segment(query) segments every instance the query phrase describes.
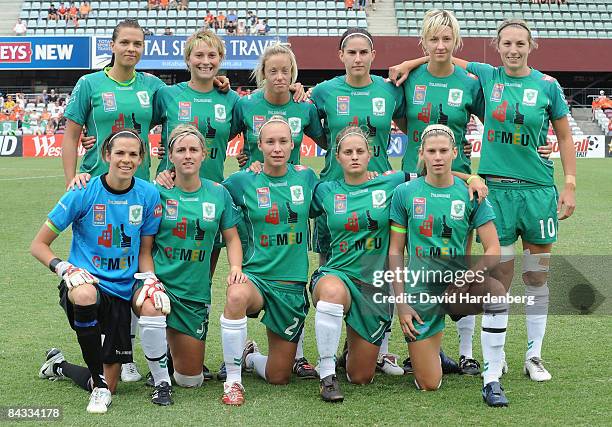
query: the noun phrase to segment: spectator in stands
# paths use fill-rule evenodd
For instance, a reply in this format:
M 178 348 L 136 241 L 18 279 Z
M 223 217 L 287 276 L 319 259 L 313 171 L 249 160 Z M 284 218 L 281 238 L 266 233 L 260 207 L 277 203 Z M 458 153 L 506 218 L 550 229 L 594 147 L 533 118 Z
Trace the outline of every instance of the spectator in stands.
M 78 19 L 78 10 L 74 2 L 71 2 L 70 7 L 68 10 L 68 18 L 73 20 Z
M 15 107 L 16 104 L 11 95 L 8 95 L 8 96 L 3 106 L 4 108 L 10 111 L 11 110 Z
M 148 4 L 147 6 L 149 11 L 154 10 L 159 10 L 159 0 L 148 0 Z
M 248 11 L 247 14 L 245 28 L 245 32 L 246 34 L 250 33 L 252 28 L 256 25 L 257 21 L 257 17 L 256 14 L 251 11 Z
M 51 3 L 49 8 L 48 9 L 48 15 L 47 19 L 49 20 L 53 20 L 58 21 L 58 12 L 53 3 Z
M 56 103 L 58 99 L 58 96 L 54 89 L 51 89 L 47 99 L 47 102 L 51 102 Z
M 154 33 L 151 29 L 144 27 L 143 26 L 143 31 L 145 36 L 150 36 L 154 35 Z
M 370 6 L 373 11 L 376 11 L 376 4 L 375 6 L 376 0 L 370 0 Z
M 612 118 L 610 118 L 609 121 L 608 126 L 608 130 L 607 134 L 608 136 L 612 136 Z
M 246 28 L 245 21 L 241 20 L 240 20 L 238 24 L 237 31 L 237 35 L 243 35 L 247 34 L 247 30 Z
M 235 25 L 237 24 L 238 17 L 237 19 L 236 11 L 234 10 L 230 10 L 227 17 L 227 21 L 228 23 L 233 22 L 235 27 Z
M 206 14 L 204 19 L 206 26 L 205 24 L 205 28 L 213 28 L 214 26 L 214 21 L 215 17 L 214 16 L 210 10 L 206 10 Z
M 226 32 L 228 35 L 232 35 L 235 34 L 236 30 L 236 22 L 234 21 L 227 21 L 225 28 Z
M 20 19 L 18 18 L 13 30 L 16 36 L 23 36 L 25 35 L 27 31 L 27 27 L 25 23 Z
M 263 20 L 264 25 L 265 29 L 265 33 L 266 35 L 270 32 L 271 28 L 268 23 L 268 22 L 267 18 Z
M 21 108 L 19 109 L 24 109 L 26 104 L 25 96 L 24 93 L 18 92 L 17 94 L 16 92 L 16 97 L 15 101 L 18 106 Z
M 366 5 L 366 0 L 358 0 L 359 10 L 362 11 L 365 9 Z
M 225 24 L 226 18 L 222 11 L 221 11 L 217 17 L 218 25 L 219 23 L 219 28 L 223 29 L 225 28 Z
M 266 26 L 262 19 L 258 19 L 257 22 L 253 28 L 253 33 L 257 35 L 264 36 L 266 35 Z
M 179 0 L 177 3 L 177 10 L 187 10 L 188 8 L 188 0 Z
M 166 12 L 169 8 L 169 0 L 160 0 L 159 3 L 159 9 L 162 10 L 166 10 Z
M 353 10 L 354 4 L 354 0 L 344 0 L 344 3 L 346 11 Z
M 82 19 L 87 19 L 89 14 L 91 11 L 91 6 L 88 1 L 84 1 L 84 2 L 80 4 L 79 11 L 79 17 Z
M 2 109 L 2 110 L 0 113 L 0 122 L 7 121 L 9 120 L 9 110 L 7 109 Z
M 165 36 L 170 36 L 174 35 L 172 29 L 170 27 L 166 27 L 163 34 Z
M 58 15 L 60 19 L 67 20 L 68 16 L 68 10 L 65 6 L 63 2 L 59 4 L 61 5 L 60 6 L 58 10 Z

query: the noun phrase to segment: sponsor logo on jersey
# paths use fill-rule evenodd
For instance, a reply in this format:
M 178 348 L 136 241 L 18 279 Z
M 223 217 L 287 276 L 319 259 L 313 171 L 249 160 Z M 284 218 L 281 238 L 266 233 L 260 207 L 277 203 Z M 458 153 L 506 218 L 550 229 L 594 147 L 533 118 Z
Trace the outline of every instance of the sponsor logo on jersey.
M 384 208 L 386 203 L 386 194 L 385 190 L 376 190 L 372 191 L 372 204 L 373 208 Z
M 292 202 L 295 204 L 300 204 L 304 203 L 304 196 L 303 187 L 298 185 L 294 186 L 291 186 L 290 189 Z
M 449 92 L 448 96 L 448 100 L 447 102 L 449 106 L 460 107 L 462 103 L 463 91 L 464 90 L 458 89 L 450 89 Z
M 178 217 L 178 200 L 169 199 L 167 201 L 166 199 L 165 215 L 165 219 L 170 220 L 176 220 Z
M 538 91 L 533 89 L 524 89 L 523 96 L 522 104 L 528 106 L 535 106 L 537 101 L 538 93 Z
M 449 227 L 446 221 L 446 215 L 442 215 L 442 228 L 440 234 L 440 236 L 445 244 L 448 244 L 448 241 L 452 238 L 453 228 Z
M 161 203 L 159 204 L 157 204 L 154 209 L 154 217 L 157 218 L 161 217 L 163 209 Z
M 465 209 L 465 202 L 461 200 L 453 200 L 451 206 L 451 210 L 450 214 L 452 219 L 458 220 L 462 220 L 464 219 Z
M 289 117 L 288 122 L 291 132 L 293 136 L 297 136 L 301 131 L 302 126 L 300 117 Z
M 383 98 L 373 98 L 372 101 L 372 111 L 375 116 L 384 116 L 386 108 L 385 107 L 385 99 Z
M 475 75 L 471 73 L 467 72 L 467 76 L 474 80 L 478 80 L 478 77 Z
M 256 115 L 252 117 L 253 125 L 253 130 L 255 135 L 259 135 L 259 132 L 261 128 L 265 122 L 266 118 L 264 117 L 266 116 Z
M 261 208 L 270 208 L 271 206 L 270 190 L 269 187 L 256 188 L 258 207 Z
M 349 109 L 350 97 L 348 96 L 338 96 L 337 99 L 337 114 L 340 115 L 349 115 Z
M 337 194 L 335 195 L 334 204 L 334 213 L 338 214 L 342 214 L 347 212 L 347 198 L 346 194 Z
M 106 205 L 102 204 L 94 204 L 93 211 L 93 224 L 97 226 L 101 226 L 106 225 Z
M 427 219 L 423 221 L 419 227 L 419 233 L 424 236 L 427 237 L 432 237 L 433 227 L 433 221 L 434 223 L 433 215 L 429 215 Z
M 138 91 L 136 94 L 139 101 L 142 107 L 145 108 L 150 106 L 150 100 L 149 93 L 146 91 Z
M 413 104 L 420 104 L 420 105 L 424 104 L 426 96 L 427 86 L 425 85 L 416 85 L 414 89 L 413 100 Z
M 216 207 L 215 204 L 207 202 L 203 202 L 202 205 L 203 219 L 207 221 L 213 221 L 215 218 Z
M 215 120 L 219 122 L 225 122 L 227 114 L 226 115 L 226 110 L 225 105 L 221 104 L 215 104 L 214 107 L 215 116 Z
M 191 120 L 191 102 L 186 102 L 180 101 L 179 103 L 178 120 L 181 121 L 185 121 L 187 122 Z
M 492 117 L 496 120 L 501 123 L 505 123 L 507 112 L 508 102 L 509 101 L 505 100 L 492 112 Z
M 114 247 L 119 248 L 127 248 L 131 247 L 131 237 L 126 234 L 124 224 L 115 227 L 111 224 L 107 224 L 106 228 L 102 230 L 101 234 L 98 236 L 97 243 L 100 247 L 101 246 L 108 248 Z
M 413 199 L 413 210 L 412 214 L 413 218 L 418 219 L 425 219 L 426 213 L 426 198 L 416 197 L 414 198 Z
M 105 92 L 103 93 L 102 94 L 103 104 L 103 108 L 105 112 L 112 112 L 117 111 L 117 106 L 115 96 L 116 95 L 112 92 Z
M 494 102 L 499 102 L 501 101 L 505 85 L 500 83 L 495 83 L 492 90 L 491 97 L 491 101 Z
M 141 224 L 143 216 L 143 206 L 141 205 L 132 205 L 130 206 L 129 207 L 129 223 L 132 225 L 137 225 Z
M 308 168 L 307 166 L 301 165 L 294 165 L 294 170 L 296 171 L 300 171 L 307 170 Z

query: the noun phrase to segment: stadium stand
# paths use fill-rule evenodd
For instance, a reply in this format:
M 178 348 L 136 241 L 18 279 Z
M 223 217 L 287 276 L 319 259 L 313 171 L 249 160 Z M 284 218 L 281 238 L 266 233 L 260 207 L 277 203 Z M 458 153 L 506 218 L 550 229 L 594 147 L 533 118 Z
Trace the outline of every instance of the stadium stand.
M 533 4 L 527 1 L 509 1 L 495 2 L 472 0 L 434 1 L 420 1 L 394 0 L 399 31 L 399 35 L 418 36 L 421 22 L 425 12 L 433 7 L 448 9 L 454 11 L 462 28 L 462 36 L 477 37 L 490 37 L 494 35 L 496 27 L 502 20 L 510 16 L 527 20 L 535 31 L 537 37 L 546 38 L 612 38 L 612 28 L 610 24 L 612 15 L 612 2 L 608 1 L 600 2 L 594 2 L 587 0 L 571 0 L 562 5 L 552 4 Z
M 137 18 L 143 26 L 149 29 L 155 34 L 162 34 L 166 27 L 170 27 L 176 36 L 190 34 L 203 26 L 207 9 L 215 16 L 222 12 L 226 16 L 230 10 L 235 10 L 239 20 L 246 21 L 247 11 L 253 11 L 258 18 L 267 20 L 270 27 L 269 35 L 301 35 L 305 36 L 324 35 L 338 36 L 348 27 L 367 27 L 367 23 L 365 11 L 345 10 L 344 1 L 220 1 L 216 2 L 190 1 L 187 10 L 170 9 L 166 10 L 148 10 L 147 0 L 133 1 L 90 1 L 91 11 L 87 19 L 80 19 L 78 27 L 69 22 L 47 20 L 47 10 L 52 2 L 46 1 L 24 1 L 19 17 L 27 22 L 28 35 L 110 35 L 115 25 L 127 17 Z M 224 35 L 226 29 L 219 29 L 217 34 Z

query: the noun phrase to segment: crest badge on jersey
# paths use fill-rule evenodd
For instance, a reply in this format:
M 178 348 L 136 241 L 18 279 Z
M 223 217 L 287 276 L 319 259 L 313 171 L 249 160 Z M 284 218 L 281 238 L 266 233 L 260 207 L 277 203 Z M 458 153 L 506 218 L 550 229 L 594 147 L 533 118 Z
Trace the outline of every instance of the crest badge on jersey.
M 495 83 L 492 90 L 491 97 L 491 101 L 494 102 L 500 102 L 502 99 L 503 94 L 505 85 L 500 83 Z
M 291 130 L 292 135 L 294 136 L 298 135 L 301 131 L 302 127 L 301 119 L 298 117 L 289 117 L 288 119 L 288 123 Z
M 178 200 L 169 199 L 167 201 L 166 199 L 165 214 L 165 219 L 170 220 L 177 220 L 178 216 Z
M 179 103 L 178 120 L 180 121 L 184 121 L 188 122 L 191 121 L 191 103 L 189 102 L 184 102 L 180 101 Z
M 337 114 L 340 115 L 349 115 L 349 109 L 350 97 L 348 96 L 338 96 L 337 99 Z
M 417 104 L 421 105 L 424 104 L 426 97 L 427 86 L 425 85 L 416 85 L 414 89 L 413 100 L 413 104 Z
M 132 225 L 138 225 L 142 223 L 143 213 L 143 206 L 141 205 L 132 205 L 130 206 L 129 207 L 129 223 Z
M 538 93 L 538 91 L 533 89 L 524 89 L 523 96 L 522 104 L 526 106 L 535 106 L 537 101 Z
M 103 226 L 106 225 L 106 205 L 102 204 L 94 204 L 93 211 L 93 225 L 99 226 Z
M 215 204 L 207 202 L 203 202 L 202 205 L 203 219 L 206 221 L 213 221 L 215 218 L 216 207 Z
M 448 98 L 447 102 L 449 106 L 458 107 L 460 107 L 462 103 L 463 91 L 464 90 L 458 89 L 454 89 L 454 88 L 449 90 Z
M 225 105 L 221 104 L 215 104 L 214 107 L 215 120 L 219 122 L 225 122 L 227 117 Z
M 150 107 L 150 100 L 149 93 L 146 91 L 140 91 L 136 92 L 136 95 L 140 103 L 140 104 L 143 108 Z
M 157 204 L 154 209 L 154 217 L 156 218 L 160 218 L 162 214 L 162 210 L 163 211 L 161 203 L 159 204 Z
M 261 128 L 265 122 L 265 116 L 256 115 L 252 117 L 253 123 L 253 130 L 255 135 L 259 135 L 259 132 Z
M 383 98 L 373 98 L 372 101 L 372 111 L 375 116 L 383 116 L 385 115 L 386 107 L 385 99 Z
M 304 203 L 304 196 L 303 187 L 299 185 L 295 185 L 290 187 L 291 198 L 293 203 L 296 204 L 300 204 Z
M 261 188 L 257 188 L 256 193 L 257 191 L 257 197 L 258 207 L 261 208 L 270 208 L 271 206 L 271 200 L 269 187 L 263 187 Z
M 117 111 L 117 105 L 115 95 L 113 92 L 104 92 L 106 93 L 102 93 L 103 107 L 104 111 L 107 112 L 112 112 Z
M 385 190 L 375 190 L 373 191 L 372 192 L 372 207 L 375 208 L 384 208 L 387 200 Z
M 343 214 L 347 212 L 347 198 L 346 194 L 337 194 L 335 195 L 334 206 L 334 213 L 337 214 Z
M 416 197 L 414 199 L 413 197 L 413 202 L 412 217 L 415 219 L 425 219 L 426 215 L 426 198 Z
M 462 220 L 464 219 L 465 211 L 465 202 L 461 200 L 453 200 L 451 206 L 451 210 L 450 214 L 452 219 L 458 220 Z

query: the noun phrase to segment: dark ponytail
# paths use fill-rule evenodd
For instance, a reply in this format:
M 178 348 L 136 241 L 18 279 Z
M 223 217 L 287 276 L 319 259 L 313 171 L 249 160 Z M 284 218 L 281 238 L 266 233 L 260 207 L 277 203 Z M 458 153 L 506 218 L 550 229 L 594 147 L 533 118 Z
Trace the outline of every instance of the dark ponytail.
M 141 30 L 143 33 L 143 39 L 145 35 L 144 31 L 136 19 L 131 18 L 127 18 L 116 25 L 113 31 L 112 36 L 112 41 L 115 42 L 118 37 L 119 31 L 123 28 L 135 28 Z M 110 62 L 106 67 L 113 67 L 115 60 L 115 56 L 113 52 L 112 54 Z

